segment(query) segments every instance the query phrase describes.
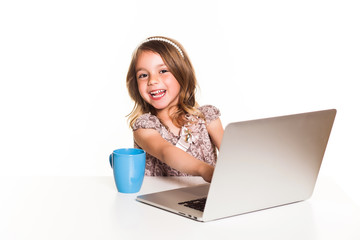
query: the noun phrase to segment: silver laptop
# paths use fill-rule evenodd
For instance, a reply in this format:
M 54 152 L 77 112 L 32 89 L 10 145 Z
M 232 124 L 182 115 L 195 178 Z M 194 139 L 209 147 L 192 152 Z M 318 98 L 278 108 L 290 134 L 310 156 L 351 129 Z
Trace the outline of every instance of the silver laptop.
M 199 221 L 209 221 L 265 209 L 306 200 L 312 195 L 330 134 L 336 113 L 335 109 L 314 112 L 232 123 L 226 126 L 211 184 L 203 184 L 193 187 L 189 187 L 137 196 L 138 201 Z

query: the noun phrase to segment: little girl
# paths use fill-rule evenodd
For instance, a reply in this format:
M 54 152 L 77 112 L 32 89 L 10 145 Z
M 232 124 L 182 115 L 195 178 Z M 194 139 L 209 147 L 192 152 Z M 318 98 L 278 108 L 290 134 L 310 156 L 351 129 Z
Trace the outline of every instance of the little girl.
M 199 107 L 195 99 L 195 93 L 197 84 L 195 74 L 190 60 L 183 47 L 175 40 L 163 37 L 150 37 L 141 43 L 134 52 L 127 76 L 127 86 L 130 96 L 136 104 L 129 116 L 130 125 L 133 130 L 135 147 L 144 149 L 146 153 L 146 175 L 157 176 L 184 176 L 191 175 L 200 176 L 210 183 L 217 157 L 215 148 L 219 149 L 223 134 L 223 128 L 219 118 L 220 114 L 218 109 L 210 105 Z

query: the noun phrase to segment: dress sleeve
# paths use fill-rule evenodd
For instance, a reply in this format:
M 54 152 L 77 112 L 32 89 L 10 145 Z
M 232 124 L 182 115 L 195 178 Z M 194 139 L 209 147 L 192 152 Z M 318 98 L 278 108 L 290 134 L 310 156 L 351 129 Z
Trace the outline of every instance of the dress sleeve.
M 206 124 L 210 123 L 211 121 L 215 120 L 221 116 L 220 110 L 214 106 L 210 105 L 203 105 L 205 106 L 201 106 L 199 109 L 204 115 Z
M 143 128 L 144 129 L 153 129 L 158 130 L 161 126 L 161 124 L 158 118 L 155 116 L 148 113 L 142 115 L 138 118 L 136 120 L 132 127 L 133 131 Z

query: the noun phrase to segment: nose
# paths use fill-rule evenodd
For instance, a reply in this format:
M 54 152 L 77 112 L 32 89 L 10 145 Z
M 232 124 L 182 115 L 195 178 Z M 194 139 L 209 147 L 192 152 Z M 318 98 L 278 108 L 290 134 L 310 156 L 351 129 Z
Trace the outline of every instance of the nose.
M 159 83 L 159 81 L 158 77 L 152 74 L 152 75 L 149 76 L 148 82 L 148 86 L 154 85 L 158 83 Z

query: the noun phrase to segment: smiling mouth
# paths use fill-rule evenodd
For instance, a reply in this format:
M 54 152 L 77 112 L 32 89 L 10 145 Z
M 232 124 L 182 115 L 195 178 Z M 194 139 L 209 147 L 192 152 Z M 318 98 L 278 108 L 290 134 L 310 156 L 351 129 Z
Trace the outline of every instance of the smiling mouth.
M 154 99 L 158 99 L 164 96 L 166 92 L 166 90 L 158 90 L 150 92 L 151 97 Z

